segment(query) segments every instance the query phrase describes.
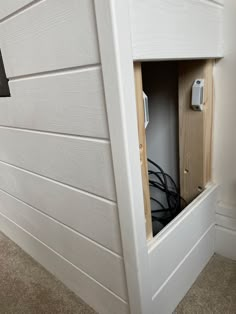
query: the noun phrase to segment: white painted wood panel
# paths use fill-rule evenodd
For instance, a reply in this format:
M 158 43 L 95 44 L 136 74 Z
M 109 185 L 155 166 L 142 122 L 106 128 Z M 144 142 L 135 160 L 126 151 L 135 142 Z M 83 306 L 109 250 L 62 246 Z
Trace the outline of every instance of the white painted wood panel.
M 166 282 L 156 294 L 153 299 L 153 313 L 172 314 L 174 310 L 190 288 L 200 273 L 204 268 L 214 253 L 214 248 L 215 228 L 213 224 L 203 235 L 195 245 L 182 260 L 181 262 L 173 272 L 169 278 L 167 278 Z
M 222 23 L 223 9 L 224 8 L 212 2 L 193 0 L 172 0 L 168 1 L 158 0 L 129 0 L 130 4 L 130 8 L 132 35 L 133 57 L 136 60 L 174 59 L 204 58 L 217 57 L 222 56 L 223 52 Z
M 216 225 L 232 230 L 236 231 L 236 219 L 234 218 L 229 217 L 222 215 L 217 214 L 216 217 Z
M 225 0 L 205 0 L 208 1 L 214 4 L 218 4 L 224 6 Z M 199 0 L 201 1 L 203 0 Z
M 118 297 L 85 273 L 76 267 L 67 260 L 17 225 L 2 215 L 0 213 L 0 229 L 30 255 L 58 278 L 85 301 L 88 304 L 101 314 L 129 314 L 129 308 L 126 302 L 123 301 Z
M 22 202 L 0 190 L 0 212 L 37 238 L 51 248 L 61 255 L 73 264 L 125 300 L 127 298 L 126 283 L 123 261 L 122 257 L 113 253 L 60 223 L 42 213 L 30 206 Z
M 160 289 L 163 284 L 186 255 L 211 225 L 215 223 L 215 207 L 217 196 L 217 192 L 218 190 L 216 186 L 213 186 L 204 192 L 187 207 L 176 219 L 171 222 L 167 228 L 157 235 L 150 244 L 149 256 L 150 262 L 150 271 L 152 275 L 152 288 L 153 294 Z
M 0 162 L 0 188 L 19 199 L 52 217 L 111 250 L 121 255 L 122 253 L 119 222 L 117 210 L 117 205 L 113 202 L 106 200 L 59 183 L 12 166 Z
M 204 2 L 205 1 L 211 3 L 213 5 L 217 4 L 218 5 L 224 6 L 224 4 L 225 0 L 197 0 L 200 1 Z
M 0 3 L 0 23 L 3 18 L 4 18 L 18 10 L 32 2 L 34 1 L 32 0 L 2 0 Z
M 45 0 L 31 7 L 19 14 L 3 22 L 0 27 L 0 41 L 6 72 L 8 77 L 12 77 L 35 73 L 91 64 L 99 63 L 99 56 L 93 4 L 93 0 L 69 0 L 65 1 L 51 0 Z
M 101 67 L 92 67 L 81 70 L 68 71 L 51 75 L 44 75 L 34 78 L 22 79 L 10 81 L 10 85 L 11 97 L 5 98 L 0 98 L 0 125 L 63 133 L 74 134 L 102 138 L 109 138 L 102 78 Z
M 220 215 L 222 215 L 233 218 L 234 219 L 236 219 L 236 206 L 234 204 L 230 204 L 220 201 L 218 201 L 216 209 L 216 213 Z
M 220 3 L 218 4 L 224 5 L 225 4 L 225 0 L 216 0 L 215 2 Z M 214 0 L 210 0 L 213 1 L 214 2 Z
M 216 226 L 216 253 L 231 259 L 236 260 L 236 231 L 234 230 L 230 230 L 221 226 Z
M 0 160 L 36 173 L 56 180 L 103 197 L 108 199 L 115 200 L 115 191 L 110 146 L 109 142 L 101 140 L 96 140 L 37 132 L 0 127 L 0 143 L 2 143 L 0 147 Z

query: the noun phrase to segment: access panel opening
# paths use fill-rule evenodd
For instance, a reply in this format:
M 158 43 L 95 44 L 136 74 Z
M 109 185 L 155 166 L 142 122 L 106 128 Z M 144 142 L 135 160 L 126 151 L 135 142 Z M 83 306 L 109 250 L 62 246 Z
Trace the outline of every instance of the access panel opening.
M 146 222 L 147 238 L 149 239 L 156 235 L 205 189 L 206 185 L 211 179 L 211 150 L 212 128 L 212 106 L 213 82 L 212 78 L 213 60 L 189 61 L 147 62 L 135 63 L 135 73 L 137 108 L 141 166 L 142 171 L 144 202 Z M 196 87 L 194 97 L 192 97 L 194 83 L 199 84 L 205 88 Z

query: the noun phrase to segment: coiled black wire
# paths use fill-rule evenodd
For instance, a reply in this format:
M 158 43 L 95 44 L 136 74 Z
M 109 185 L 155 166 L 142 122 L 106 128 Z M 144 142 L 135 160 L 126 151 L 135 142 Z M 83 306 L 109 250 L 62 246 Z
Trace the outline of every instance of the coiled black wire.
M 154 209 L 152 209 L 152 219 L 160 222 L 164 226 L 166 225 L 181 212 L 182 208 L 182 203 L 186 202 L 181 198 L 179 190 L 175 182 L 172 177 L 168 174 L 164 172 L 164 171 L 160 166 L 150 159 L 148 159 L 148 162 L 155 167 L 158 171 L 148 170 L 149 178 L 149 185 L 160 191 L 164 194 L 166 203 L 165 206 L 162 202 L 152 195 L 151 196 L 151 200 L 158 206 Z

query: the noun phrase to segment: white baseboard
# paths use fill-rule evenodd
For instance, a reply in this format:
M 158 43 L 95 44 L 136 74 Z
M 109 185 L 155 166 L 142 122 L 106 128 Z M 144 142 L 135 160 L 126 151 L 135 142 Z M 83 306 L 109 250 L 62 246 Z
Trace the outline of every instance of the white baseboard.
M 236 218 L 234 218 L 222 215 L 216 214 L 216 226 L 219 226 L 229 230 L 236 231 Z
M 226 203 L 222 201 L 218 201 L 217 203 L 216 212 L 217 214 L 222 215 L 236 219 L 236 204 L 232 204 Z
M 236 231 L 225 228 L 221 226 L 216 226 L 216 253 L 231 259 L 236 260 Z
M 236 260 L 236 210 L 235 205 L 229 205 L 222 202 L 218 202 L 216 212 L 216 253 L 231 259 Z

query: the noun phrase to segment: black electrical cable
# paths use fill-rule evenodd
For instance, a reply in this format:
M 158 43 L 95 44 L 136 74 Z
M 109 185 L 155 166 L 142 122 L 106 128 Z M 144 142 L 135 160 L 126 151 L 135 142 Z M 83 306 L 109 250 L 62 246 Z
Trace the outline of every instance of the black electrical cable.
M 150 159 L 148 159 L 149 164 L 150 163 L 158 169 L 159 169 L 159 170 L 163 176 L 164 183 L 165 187 L 168 187 L 167 183 L 167 179 L 165 173 L 162 168 L 153 161 Z M 169 199 L 167 196 L 166 200 L 167 199 L 168 206 L 170 207 Z M 156 175 L 158 176 L 157 172 Z
M 163 227 L 166 225 L 181 212 L 182 208 L 182 202 L 186 203 L 181 196 L 177 185 L 172 177 L 163 170 L 160 166 L 150 159 L 147 160 L 151 165 L 157 169 L 157 171 L 151 170 L 148 171 L 149 177 L 149 185 L 154 188 L 154 191 L 151 191 L 151 194 L 155 194 L 155 189 L 159 190 L 164 196 L 165 202 L 167 206 L 165 206 L 162 202 L 152 195 L 151 199 L 157 206 L 157 208 L 152 209 L 152 217 L 153 221 L 157 221 L 163 225 Z

